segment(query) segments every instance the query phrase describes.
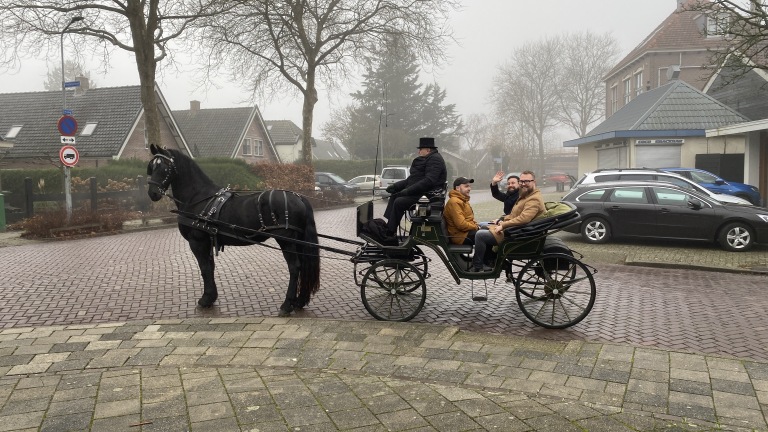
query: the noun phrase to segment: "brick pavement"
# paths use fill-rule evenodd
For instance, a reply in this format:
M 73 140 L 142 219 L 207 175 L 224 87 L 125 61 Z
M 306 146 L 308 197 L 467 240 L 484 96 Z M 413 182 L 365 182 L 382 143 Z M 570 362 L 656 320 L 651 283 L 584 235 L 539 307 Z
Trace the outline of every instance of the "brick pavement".
M 488 303 L 472 303 L 467 282 L 458 285 L 433 261 L 427 306 L 413 323 L 399 324 L 373 322 L 363 308 L 350 274 L 352 265 L 344 258 L 324 253 L 322 292 L 296 320 L 261 318 L 275 315 L 288 279 L 284 273 L 264 270 L 285 267 L 279 255 L 263 247 L 229 248 L 218 259 L 217 277 L 222 295 L 216 307 L 206 312 L 192 308 L 201 288 L 194 260 L 175 230 L 169 229 L 73 241 L 29 244 L 0 249 L 0 260 L 4 265 L 0 313 L 0 402 L 0 430 L 207 430 L 403 430 L 659 430 L 767 430 L 763 413 L 768 387 L 768 329 L 763 323 L 766 305 L 758 294 L 765 282 L 764 276 L 598 264 L 598 301 L 588 319 L 566 331 L 545 331 L 524 320 L 506 283 L 490 284 Z M 317 212 L 321 233 L 350 236 L 354 215 L 349 208 Z
M 639 347 L 578 341 L 562 342 L 461 331 L 458 327 L 367 321 L 265 318 L 199 318 L 10 329 L 0 330 L 0 431 L 394 431 L 535 431 L 768 430 L 764 414 L 768 397 L 768 364 Z

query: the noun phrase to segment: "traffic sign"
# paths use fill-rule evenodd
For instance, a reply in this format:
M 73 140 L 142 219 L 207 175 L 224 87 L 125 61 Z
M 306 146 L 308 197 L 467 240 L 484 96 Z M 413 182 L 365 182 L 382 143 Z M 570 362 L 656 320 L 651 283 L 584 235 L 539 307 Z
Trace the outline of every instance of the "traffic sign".
M 60 160 L 65 166 L 69 167 L 73 167 L 78 163 L 79 159 L 79 154 L 77 150 L 73 146 L 69 145 L 64 145 L 60 150 Z
M 65 136 L 74 136 L 77 131 L 78 127 L 77 122 L 73 116 L 67 115 L 62 115 L 58 121 L 57 126 L 60 133 Z
M 61 136 L 61 143 L 64 144 L 75 144 L 76 142 L 76 138 L 73 136 Z
M 62 110 L 62 115 L 70 115 L 70 117 L 73 113 L 73 111 L 69 109 L 66 109 Z
M 80 81 L 72 81 L 68 82 L 65 82 L 64 85 L 65 88 L 78 87 L 82 84 L 81 83 Z

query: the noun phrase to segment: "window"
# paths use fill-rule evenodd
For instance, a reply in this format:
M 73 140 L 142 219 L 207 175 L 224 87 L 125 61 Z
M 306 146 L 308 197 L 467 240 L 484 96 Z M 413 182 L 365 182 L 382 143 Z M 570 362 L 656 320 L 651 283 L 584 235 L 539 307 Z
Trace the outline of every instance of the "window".
M 657 200 L 658 204 L 665 205 L 686 206 L 688 201 L 691 197 L 687 194 L 682 192 L 669 189 L 663 188 L 654 187 L 653 190 Z
M 254 140 L 254 155 L 257 156 L 262 156 L 264 155 L 263 150 L 263 142 L 264 141 L 256 139 L 258 140 Z
M 636 188 L 619 188 L 614 190 L 609 198 L 609 202 L 620 203 L 647 204 L 648 202 L 645 192 L 645 188 L 641 187 Z
M 96 122 L 87 122 L 83 130 L 80 135 L 83 136 L 91 136 L 96 128 L 97 124 Z
M 693 180 L 698 183 L 716 183 L 719 179 L 719 178 L 709 173 L 692 171 L 688 172 Z
M 601 189 L 590 191 L 585 193 L 577 198 L 577 201 L 582 202 L 597 202 L 602 201 L 602 198 L 605 192 L 606 191 Z
M 630 78 L 628 78 L 624 80 L 624 105 L 628 104 L 631 98 L 631 82 Z
M 618 89 L 616 85 L 614 84 L 611 88 L 611 114 L 615 113 L 618 109 Z
M 24 125 L 13 125 L 6 134 L 4 138 L 7 139 L 11 139 L 16 137 L 20 131 L 23 126 Z
M 721 13 L 713 16 L 707 16 L 706 25 L 706 33 L 707 37 L 715 37 L 724 35 L 728 33 L 729 21 L 729 17 L 727 13 Z
M 247 138 L 243 140 L 242 151 L 243 155 L 252 155 L 251 140 L 250 138 Z
M 635 94 L 636 96 L 642 93 L 644 88 L 642 87 L 644 86 L 643 81 L 643 77 L 642 70 L 634 75 L 635 81 Z

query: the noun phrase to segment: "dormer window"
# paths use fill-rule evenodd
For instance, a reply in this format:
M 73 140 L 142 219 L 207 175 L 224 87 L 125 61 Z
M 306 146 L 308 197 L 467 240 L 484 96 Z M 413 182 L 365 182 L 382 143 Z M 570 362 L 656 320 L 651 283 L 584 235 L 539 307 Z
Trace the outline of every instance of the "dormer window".
M 726 12 L 713 15 L 707 16 L 706 21 L 706 37 L 715 37 L 722 36 L 728 33 L 730 22 L 729 16 Z
M 91 136 L 96 128 L 97 124 L 96 122 L 87 122 L 83 130 L 80 135 L 83 136 Z
M 4 139 L 11 139 L 16 138 L 16 137 L 20 131 L 22 129 L 23 125 L 13 125 L 9 130 L 4 137 Z

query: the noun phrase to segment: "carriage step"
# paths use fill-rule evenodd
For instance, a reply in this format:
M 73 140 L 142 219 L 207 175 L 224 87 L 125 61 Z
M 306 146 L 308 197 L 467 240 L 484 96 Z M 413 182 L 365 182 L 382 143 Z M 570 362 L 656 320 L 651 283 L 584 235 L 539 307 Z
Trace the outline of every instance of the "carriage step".
M 474 301 L 487 301 L 487 297 L 485 296 L 473 296 L 472 299 Z

